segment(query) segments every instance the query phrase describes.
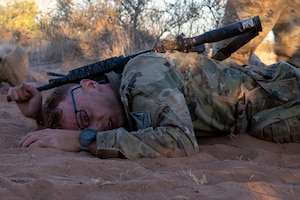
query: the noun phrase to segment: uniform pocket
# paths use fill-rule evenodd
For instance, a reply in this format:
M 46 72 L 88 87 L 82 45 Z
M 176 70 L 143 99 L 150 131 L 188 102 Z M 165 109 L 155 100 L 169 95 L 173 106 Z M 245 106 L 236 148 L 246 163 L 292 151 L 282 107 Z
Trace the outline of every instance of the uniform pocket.
M 277 143 L 283 143 L 300 142 L 300 125 L 299 127 L 300 119 L 300 99 L 295 100 L 280 106 L 258 112 L 253 116 L 250 130 L 249 134 L 260 139 L 271 141 Z

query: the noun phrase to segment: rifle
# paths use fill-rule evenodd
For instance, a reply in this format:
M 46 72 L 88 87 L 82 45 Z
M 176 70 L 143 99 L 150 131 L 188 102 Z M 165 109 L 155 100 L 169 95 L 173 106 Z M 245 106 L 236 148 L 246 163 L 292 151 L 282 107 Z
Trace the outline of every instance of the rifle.
M 238 36 L 235 40 L 225 47 L 217 52 L 217 54 L 211 58 L 222 61 L 231 55 L 236 50 L 245 44 L 261 32 L 262 28 L 259 16 L 251 18 L 227 25 L 194 37 L 188 38 L 184 38 L 184 34 L 178 35 L 175 39 L 160 45 L 155 45 L 153 49 L 148 50 L 132 55 L 126 57 L 120 56 L 111 58 L 97 62 L 72 70 L 66 75 L 59 74 L 48 71 L 47 75 L 59 77 L 54 79 L 50 79 L 48 84 L 37 87 L 39 91 L 47 90 L 69 83 L 79 83 L 83 79 L 101 80 L 105 73 L 112 71 L 119 73 L 123 71 L 124 66 L 133 58 L 141 54 L 149 52 L 165 53 L 167 51 L 177 50 L 183 52 L 196 51 L 200 53 L 205 51 L 204 43 L 211 43 Z M 11 101 L 10 97 L 7 95 L 7 101 Z

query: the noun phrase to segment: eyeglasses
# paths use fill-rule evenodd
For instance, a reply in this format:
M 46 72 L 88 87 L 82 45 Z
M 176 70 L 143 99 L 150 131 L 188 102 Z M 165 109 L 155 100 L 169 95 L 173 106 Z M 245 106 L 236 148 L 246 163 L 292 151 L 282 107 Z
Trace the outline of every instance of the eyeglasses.
M 88 115 L 86 111 L 82 109 L 81 110 L 77 110 L 76 104 L 75 101 L 74 94 L 73 94 L 75 90 L 81 88 L 81 85 L 78 86 L 74 88 L 70 91 L 71 93 L 72 101 L 75 113 L 75 117 L 79 128 L 82 130 L 88 127 L 89 123 L 89 119 Z

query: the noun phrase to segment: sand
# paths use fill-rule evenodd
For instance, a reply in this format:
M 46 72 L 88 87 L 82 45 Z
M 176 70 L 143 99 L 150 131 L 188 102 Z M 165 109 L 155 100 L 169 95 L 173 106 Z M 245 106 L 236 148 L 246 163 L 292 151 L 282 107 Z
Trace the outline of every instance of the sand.
M 125 199 L 209 199 L 285 199 L 290 200 L 299 198 L 300 188 L 300 144 L 276 144 L 260 140 L 245 134 L 241 134 L 231 139 L 225 136 L 199 139 L 200 153 L 191 157 L 183 158 L 163 158 L 130 160 L 120 159 L 99 159 L 86 152 L 73 153 L 44 148 L 17 148 L 17 142 L 27 133 L 35 130 L 35 122 L 22 116 L 15 104 L 6 102 L 4 93 L 0 99 L 0 161 L 0 200 L 37 199 Z
M 179 200 L 196 199 L 250 199 L 276 200 L 281 199 L 291 200 L 299 199 L 300 189 L 300 144 L 276 144 L 260 140 L 245 134 L 237 135 L 234 139 L 225 136 L 206 138 L 199 138 L 200 152 L 196 155 L 184 158 L 164 158 L 129 160 L 123 159 L 99 159 L 86 152 L 72 153 L 53 149 L 41 148 L 17 148 L 18 141 L 27 133 L 35 130 L 35 123 L 31 120 L 24 117 L 18 110 L 14 102 L 8 103 L 6 99 L 5 87 L 1 87 L 0 99 L 0 200 L 44 200 L 53 199 L 57 200 L 76 199 L 117 199 L 126 200 L 145 199 L 150 200 L 175 199 Z

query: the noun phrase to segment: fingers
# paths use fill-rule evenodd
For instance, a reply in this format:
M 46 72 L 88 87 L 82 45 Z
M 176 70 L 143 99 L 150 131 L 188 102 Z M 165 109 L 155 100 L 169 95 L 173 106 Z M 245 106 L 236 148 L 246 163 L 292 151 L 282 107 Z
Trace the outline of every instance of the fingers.
M 79 135 L 78 131 L 69 130 L 53 129 L 45 129 L 41 130 L 29 133 L 21 139 L 18 146 L 23 148 L 30 147 L 52 148 L 61 150 L 65 151 L 76 152 L 80 151 L 80 145 L 78 135 Z
M 11 99 L 11 100 L 16 101 L 24 101 L 30 99 L 31 95 L 32 96 L 30 92 L 25 90 L 20 87 L 22 86 L 17 87 L 19 88 L 15 88 L 9 91 L 9 95 Z
M 29 133 L 21 139 L 21 140 L 18 145 L 18 146 L 23 148 L 30 147 L 50 147 L 51 143 L 51 138 L 47 133 L 43 133 L 43 129 L 42 131 L 40 131 Z
M 31 132 L 33 133 L 29 133 L 23 137 L 19 143 L 19 145 L 17 146 L 21 147 L 26 148 L 24 147 L 29 147 L 33 144 L 39 141 L 40 139 L 45 137 L 45 135 L 41 133 Z
M 26 101 L 33 97 L 34 96 L 39 95 L 39 91 L 35 88 L 36 84 L 34 83 L 23 83 L 19 86 L 13 87 L 10 88 L 8 92 L 8 96 L 9 96 L 11 100 L 16 101 Z

